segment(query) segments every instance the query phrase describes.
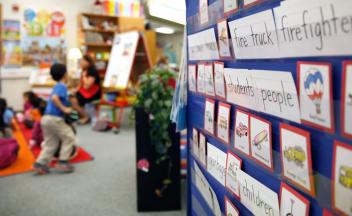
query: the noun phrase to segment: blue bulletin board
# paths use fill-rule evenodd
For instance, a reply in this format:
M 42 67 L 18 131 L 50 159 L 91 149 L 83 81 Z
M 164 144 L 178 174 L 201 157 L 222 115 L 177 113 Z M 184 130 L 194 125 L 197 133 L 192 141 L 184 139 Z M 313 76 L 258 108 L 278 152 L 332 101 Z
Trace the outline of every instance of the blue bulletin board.
M 286 71 L 291 72 L 297 87 L 297 61 L 327 62 L 332 64 L 333 108 L 335 130 L 333 134 L 306 125 L 293 122 L 260 112 L 249 110 L 231 103 L 230 128 L 231 145 L 225 145 L 212 135 L 204 133 L 208 142 L 224 152 L 231 151 L 242 159 L 242 170 L 275 192 L 279 195 L 281 182 L 285 182 L 310 201 L 309 215 L 319 216 L 323 214 L 324 208 L 335 214 L 331 205 L 332 185 L 331 187 L 333 158 L 334 141 L 339 141 L 351 146 L 352 140 L 341 135 L 341 119 L 342 81 L 343 61 L 352 60 L 352 56 L 326 56 L 322 57 L 283 58 L 269 59 L 237 60 L 233 59 L 225 60 L 212 59 L 205 62 L 224 62 L 225 68 L 253 69 L 260 70 Z M 196 93 L 188 90 L 187 126 L 188 134 L 188 163 L 187 167 L 188 185 L 187 191 L 188 197 L 188 215 L 213 215 L 211 208 L 196 186 L 194 180 L 194 164 L 197 164 L 217 196 L 222 214 L 225 214 L 224 196 L 228 197 L 233 204 L 237 207 L 241 215 L 253 215 L 240 201 L 212 176 L 200 162 L 192 153 L 192 129 L 196 129 L 202 131 L 204 127 L 204 115 L 205 103 L 207 96 Z M 285 123 L 310 132 L 312 165 L 314 177 L 316 196 L 312 197 L 295 186 L 283 179 L 280 155 L 280 123 Z M 267 170 L 251 159 L 234 148 L 234 131 L 235 113 L 238 108 L 265 119 L 271 122 L 272 126 L 272 139 L 273 159 L 274 173 Z M 209 14 L 210 21 L 207 25 L 201 26 L 198 24 L 199 0 L 186 0 L 187 14 L 187 36 L 213 27 L 217 33 L 216 23 L 221 19 L 225 18 L 223 12 L 223 0 L 208 0 Z M 243 7 L 243 0 L 239 0 L 239 10 L 226 17 L 228 22 L 234 20 L 277 7 L 282 2 L 279 0 L 274 0 L 260 1 L 256 4 L 250 7 Z M 225 100 L 215 99 L 215 119 L 219 102 L 230 103 Z M 196 65 L 201 61 L 188 61 L 188 64 Z

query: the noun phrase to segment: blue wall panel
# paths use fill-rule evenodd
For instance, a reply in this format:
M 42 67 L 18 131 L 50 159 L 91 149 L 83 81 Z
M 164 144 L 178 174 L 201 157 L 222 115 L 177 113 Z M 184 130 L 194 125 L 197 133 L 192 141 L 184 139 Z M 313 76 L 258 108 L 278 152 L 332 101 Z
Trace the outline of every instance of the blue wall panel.
M 281 178 L 279 130 L 279 123 L 283 122 L 301 128 L 310 132 L 311 136 L 312 156 L 312 162 L 315 178 L 317 197 L 313 198 L 292 186 L 311 202 L 310 209 L 310 214 L 315 216 L 322 215 L 322 208 L 326 208 L 331 209 L 331 174 L 333 151 L 333 143 L 335 139 L 352 145 L 352 141 L 341 136 L 340 121 L 340 113 L 342 74 L 342 61 L 347 60 L 352 60 L 352 56 L 338 57 L 326 57 L 292 58 L 283 59 L 261 60 L 238 60 L 224 61 L 225 67 L 230 68 L 261 69 L 265 70 L 288 71 L 292 72 L 295 81 L 297 80 L 296 69 L 297 60 L 327 62 L 332 64 L 335 131 L 333 135 L 302 124 L 299 124 L 261 113 L 250 111 L 249 112 L 271 121 L 272 127 L 274 167 L 275 169 L 274 174 L 257 164 L 252 160 L 241 154 L 233 148 L 233 132 L 235 111 L 238 107 L 232 104 L 231 127 L 231 146 L 223 145 L 217 138 L 206 135 L 207 140 L 214 145 L 225 152 L 230 150 L 238 154 L 243 160 L 243 170 L 279 194 Z M 188 143 L 190 143 L 192 136 L 192 128 L 203 129 L 203 122 L 205 97 L 195 93 L 188 92 Z M 250 215 L 249 211 L 204 169 L 202 168 L 203 173 L 206 177 L 217 194 L 222 212 L 224 209 L 224 195 L 227 195 L 238 208 L 243 215 Z M 195 24 L 194 19 L 198 13 L 198 0 L 186 0 L 187 8 L 187 35 L 192 34 L 209 28 L 216 27 L 215 20 L 211 20 L 211 25 L 200 28 Z M 192 206 L 192 201 L 191 197 L 194 196 L 204 208 L 206 213 L 210 210 L 192 182 L 190 173 L 193 172 L 193 157 L 189 148 L 188 161 L 188 171 L 189 175 L 188 180 L 188 214 L 196 213 Z M 270 0 L 247 9 L 242 8 L 242 1 L 240 1 L 240 10 L 226 19 L 229 21 L 272 8 L 280 4 L 279 0 Z M 209 0 L 209 9 L 216 4 L 221 5 L 217 0 Z M 189 60 L 188 64 L 196 64 L 199 62 Z M 221 14 L 216 18 L 222 18 Z

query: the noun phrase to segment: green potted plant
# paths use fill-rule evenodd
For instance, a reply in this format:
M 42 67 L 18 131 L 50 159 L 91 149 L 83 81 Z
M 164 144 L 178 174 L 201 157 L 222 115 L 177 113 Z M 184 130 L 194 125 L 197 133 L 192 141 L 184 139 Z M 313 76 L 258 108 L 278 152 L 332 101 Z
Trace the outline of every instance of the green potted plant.
M 137 182 L 138 204 L 138 210 L 142 211 L 147 210 L 174 210 L 180 208 L 180 200 L 176 198 L 180 192 L 180 176 L 179 135 L 176 134 L 174 127 L 171 123 L 170 118 L 174 88 L 170 85 L 170 81 L 175 79 L 176 73 L 168 70 L 155 68 L 139 77 L 139 89 L 137 95 L 137 99 L 133 109 L 133 116 L 135 116 L 136 126 L 137 162 Z M 138 167 L 141 163 L 143 167 Z

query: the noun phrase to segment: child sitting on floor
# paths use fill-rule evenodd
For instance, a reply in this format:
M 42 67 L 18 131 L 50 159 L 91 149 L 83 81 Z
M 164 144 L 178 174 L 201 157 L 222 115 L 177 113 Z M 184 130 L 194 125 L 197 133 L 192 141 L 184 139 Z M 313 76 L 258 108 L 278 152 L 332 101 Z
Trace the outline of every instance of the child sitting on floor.
M 7 107 L 7 102 L 5 99 L 1 98 L 0 99 L 0 137 L 3 138 L 8 138 L 12 137 L 12 132 L 13 128 L 12 121 L 14 117 L 14 114 L 12 110 Z
M 56 168 L 64 172 L 70 172 L 74 171 L 74 167 L 68 161 L 75 144 L 75 135 L 72 129 L 65 121 L 65 114 L 72 114 L 72 109 L 68 105 L 68 92 L 66 84 L 68 75 L 67 76 L 66 66 L 62 64 L 55 64 L 50 68 L 50 73 L 52 77 L 57 83 L 54 87 L 48 102 L 44 115 L 41 120 L 41 125 L 44 136 L 44 140 L 40 154 L 33 166 L 34 170 L 39 174 L 46 174 L 50 172 L 48 165 L 52 160 L 55 153 L 59 147 L 61 140 L 61 146 L 58 163 L 56 164 Z

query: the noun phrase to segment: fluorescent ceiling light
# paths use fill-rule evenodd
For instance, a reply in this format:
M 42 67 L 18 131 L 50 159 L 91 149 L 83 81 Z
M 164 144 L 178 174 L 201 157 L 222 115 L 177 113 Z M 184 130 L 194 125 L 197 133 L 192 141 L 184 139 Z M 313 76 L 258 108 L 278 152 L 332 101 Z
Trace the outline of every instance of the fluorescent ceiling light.
M 175 30 L 173 28 L 167 27 L 157 27 L 159 28 L 155 28 L 155 30 L 157 33 L 166 34 L 171 34 L 175 33 Z
M 186 24 L 186 12 L 185 1 L 181 0 L 149 0 L 148 2 L 149 14 L 152 16 L 170 21 L 184 25 Z

